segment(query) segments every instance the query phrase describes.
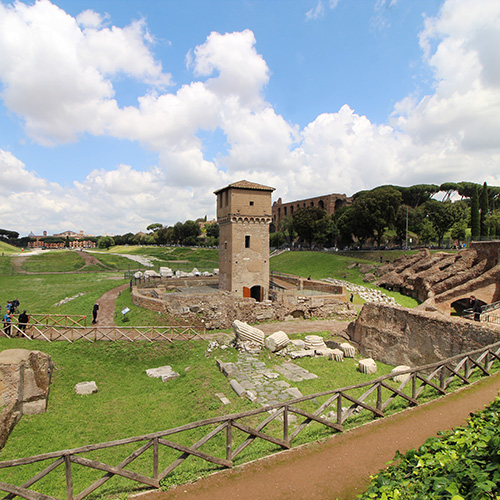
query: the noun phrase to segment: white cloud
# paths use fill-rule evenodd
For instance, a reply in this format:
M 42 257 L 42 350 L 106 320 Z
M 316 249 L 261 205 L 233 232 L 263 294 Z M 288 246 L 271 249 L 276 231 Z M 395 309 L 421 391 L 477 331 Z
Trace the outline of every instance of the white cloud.
M 89 25 L 100 26 L 101 17 L 89 11 L 83 12 L 80 22 L 87 27 L 82 30 L 75 19 L 47 0 L 40 0 L 30 6 L 17 2 L 11 6 L 0 5 L 0 79 L 4 85 L 2 96 L 6 106 L 12 111 L 25 118 L 27 134 L 41 144 L 74 141 L 80 133 L 103 134 L 117 110 L 111 78 L 120 72 L 154 85 L 164 85 L 169 83 L 170 75 L 162 73 L 161 64 L 154 60 L 148 47 L 149 35 L 142 20 L 123 28 L 94 28 Z
M 7 108 L 25 118 L 27 134 L 41 143 L 75 140 L 79 134 L 86 133 L 136 141 L 158 154 L 158 164 L 143 172 L 128 164 L 94 170 L 68 190 L 39 178 L 8 152 L 0 151 L 0 180 L 6 175 L 8 190 L 1 181 L 0 207 L 7 217 L 15 216 L 25 232 L 38 228 L 56 232 L 72 228 L 96 233 L 138 231 L 152 222 L 172 223 L 215 212 L 213 190 L 242 178 L 276 187 L 276 195 L 288 200 L 338 191 L 348 194 L 386 183 L 405 185 L 417 183 L 469 180 L 499 185 L 500 141 L 500 5 L 497 0 L 447 0 L 436 17 L 427 19 L 420 40 L 424 62 L 432 68 L 435 78 L 434 91 L 428 96 L 409 95 L 396 104 L 390 125 L 376 125 L 346 104 L 336 113 L 322 113 L 302 130 L 279 115 L 265 99 L 265 90 L 271 74 L 264 58 L 256 51 L 254 34 L 249 30 L 227 34 L 211 33 L 204 42 L 189 53 L 188 62 L 194 73 L 193 81 L 170 93 L 161 88 L 172 79 L 155 59 L 145 20 L 137 21 L 124 28 L 108 27 L 105 16 L 86 10 L 75 19 L 46 0 L 42 0 L 31 6 L 17 3 L 7 8 L 0 3 L 0 78 L 4 85 L 3 99 Z M 146 95 L 138 96 L 137 106 L 118 107 L 112 78 L 122 74 L 154 86 Z M 222 130 L 226 143 L 214 159 L 205 157 L 201 131 L 208 133 Z M 394 7 L 396 2 L 385 0 L 379 6 Z M 28 193 L 32 202 L 29 209 L 25 202 Z

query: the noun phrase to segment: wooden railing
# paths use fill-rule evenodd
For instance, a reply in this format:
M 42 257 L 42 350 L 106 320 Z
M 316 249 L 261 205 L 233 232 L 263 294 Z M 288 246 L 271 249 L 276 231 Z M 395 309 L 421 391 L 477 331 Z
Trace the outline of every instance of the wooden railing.
M 12 323 L 10 337 L 24 337 L 22 338 L 50 341 L 65 341 L 72 342 L 80 340 L 86 340 L 91 342 L 102 341 L 146 341 L 150 342 L 159 341 L 165 341 L 172 342 L 178 340 L 192 340 L 196 338 L 201 339 L 204 332 L 191 326 L 147 326 L 143 327 L 125 326 L 115 326 L 66 327 L 47 327 L 40 325 L 36 325 L 28 324 L 24 330 L 18 325 Z M 2 330 L 0 330 L 4 336 L 9 336 Z
M 500 360 L 500 342 L 493 345 L 435 363 L 393 374 L 385 375 L 365 383 L 305 396 L 280 403 L 240 413 L 216 417 L 149 434 L 71 449 L 0 462 L 0 470 L 46 462 L 44 468 L 18 486 L 0 481 L 0 490 L 8 493 L 5 499 L 11 499 L 16 495 L 29 500 L 44 500 L 57 498 L 31 489 L 38 481 L 57 470 L 63 473 L 67 500 L 81 500 L 115 476 L 119 476 L 157 489 L 161 482 L 189 457 L 194 456 L 214 465 L 231 468 L 245 449 L 259 438 L 283 449 L 289 449 L 303 431 L 310 425 L 320 424 L 330 432 L 343 432 L 349 420 L 353 421 L 365 415 L 375 418 L 385 417 L 398 399 L 402 407 L 418 405 L 425 396 L 423 391 L 428 388 L 432 394 L 444 395 L 449 391 L 452 382 L 457 381 L 461 384 L 470 384 L 473 374 L 490 375 L 494 363 Z M 135 443 L 139 446 L 115 466 L 96 459 L 82 456 L 100 450 L 130 446 Z M 75 493 L 76 483 L 85 482 L 74 474 L 75 465 L 93 469 L 104 473 L 100 478 L 88 484 L 78 484 L 79 493 Z M 133 471 L 127 467 L 140 456 L 148 460 L 149 473 Z M 220 439 L 220 443 L 214 445 L 218 452 L 201 451 L 201 447 L 213 439 Z M 291 414 L 303 420 L 292 431 L 289 424 Z M 392 379 L 396 376 L 408 375 L 408 379 L 397 385 Z M 181 454 L 172 453 L 167 461 L 165 449 Z M 328 416 L 324 415 L 330 407 L 335 410 Z M 204 429 L 204 436 L 200 438 L 200 432 L 191 432 Z M 274 427 L 265 433 L 265 427 Z M 144 453 L 150 449 L 149 458 Z
M 68 315 L 46 314 L 29 314 L 29 324 L 34 325 L 38 325 L 47 327 L 51 326 L 58 327 L 70 327 L 74 326 L 79 327 L 85 327 L 87 317 L 84 315 Z

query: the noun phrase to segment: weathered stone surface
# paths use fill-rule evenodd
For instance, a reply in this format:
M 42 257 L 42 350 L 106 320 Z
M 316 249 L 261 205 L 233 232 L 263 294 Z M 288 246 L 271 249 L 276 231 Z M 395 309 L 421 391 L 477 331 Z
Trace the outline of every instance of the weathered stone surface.
M 355 356 L 356 352 L 355 348 L 350 344 L 348 343 L 343 343 L 339 346 L 342 351 L 343 351 L 344 355 L 344 357 L 352 358 Z
M 289 354 L 290 358 L 294 359 L 298 359 L 304 357 L 312 357 L 315 355 L 315 351 L 311 349 L 302 349 L 304 350 L 291 351 Z
M 84 381 L 86 382 L 81 382 L 76 384 L 74 388 L 76 394 L 83 395 L 88 395 L 99 392 L 96 384 L 95 381 Z
M 245 389 L 237 380 L 233 379 L 230 380 L 230 385 L 239 397 L 245 397 L 247 393 Z
M 174 378 L 179 377 L 179 374 L 172 369 L 171 366 L 166 365 L 161 367 L 146 370 L 146 374 L 150 377 L 161 378 L 162 382 L 165 382 L 169 380 Z
M 377 285 L 405 293 L 423 302 L 432 299 L 433 305 L 443 312 L 449 314 L 450 306 L 454 301 L 464 299 L 472 294 L 485 303 L 490 303 L 500 299 L 500 293 L 497 285 L 500 278 L 500 242 L 495 240 L 490 242 L 473 242 L 470 247 L 453 254 L 442 252 L 432 254 L 427 250 L 420 251 L 417 255 L 400 257 L 392 263 L 380 267 L 376 272 L 380 278 L 376 281 Z
M 226 405 L 230 404 L 230 400 L 222 393 L 216 393 L 215 396 L 218 397 L 221 402 L 225 405 Z
M 256 343 L 260 345 L 264 345 L 264 333 L 259 329 L 251 326 L 244 322 L 238 320 L 234 320 L 233 325 L 233 329 L 235 336 L 237 340 L 246 341 L 251 341 Z
M 357 320 L 349 324 L 347 332 L 352 341 L 358 345 L 361 353 L 384 363 L 395 365 L 421 366 L 432 363 L 500 341 L 500 328 L 492 324 L 476 322 L 454 317 L 446 317 L 442 314 L 381 304 L 364 304 Z
M 303 396 L 303 395 L 299 389 L 295 387 L 292 387 L 285 389 L 285 392 L 289 394 L 292 398 L 299 398 Z
M 392 369 L 391 371 L 394 375 L 393 380 L 398 383 L 402 383 L 407 382 L 410 378 L 410 374 L 397 375 L 399 373 L 410 369 L 410 367 L 406 365 L 399 365 Z
M 326 345 L 322 337 L 317 335 L 306 335 L 304 340 L 306 349 L 310 349 L 314 350 L 318 349 L 322 349 L 326 348 Z
M 266 348 L 272 352 L 276 352 L 282 349 L 287 346 L 290 341 L 286 333 L 282 331 L 279 331 L 272 334 L 265 338 L 265 344 Z
M 340 349 L 332 349 L 330 354 L 328 358 L 338 362 L 343 362 L 344 356 L 344 352 Z
M 305 343 L 303 340 L 299 339 L 292 339 L 290 342 L 292 345 L 300 349 L 305 349 Z
M 24 414 L 37 414 L 45 411 L 53 368 L 53 364 L 49 355 L 39 351 L 31 351 L 23 349 L 11 349 L 0 352 L 0 402 L 1 406 L 0 421 L 0 448 L 4 446 L 11 431 Z
M 373 374 L 377 372 L 377 366 L 375 361 L 371 358 L 366 358 L 368 359 L 363 359 L 359 361 L 358 366 L 359 370 L 363 373 L 368 374 Z

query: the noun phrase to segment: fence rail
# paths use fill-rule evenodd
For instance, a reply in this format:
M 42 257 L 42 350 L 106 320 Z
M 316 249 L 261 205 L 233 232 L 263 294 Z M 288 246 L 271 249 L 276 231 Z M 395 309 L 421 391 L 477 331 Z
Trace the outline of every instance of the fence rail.
M 439 362 L 393 374 L 385 375 L 365 383 L 309 395 L 253 410 L 202 420 L 167 430 L 139 436 L 28 457 L 0 462 L 0 470 L 45 462 L 49 462 L 42 470 L 18 486 L 0 481 L 0 490 L 8 493 L 5 499 L 12 499 L 15 495 L 30 500 L 58 499 L 29 488 L 56 469 L 64 469 L 66 500 L 81 500 L 100 487 L 115 475 L 152 487 L 158 488 L 162 479 L 168 476 L 189 457 L 193 456 L 218 466 L 230 468 L 245 449 L 258 439 L 266 441 L 287 450 L 309 424 L 319 424 L 334 432 L 342 432 L 348 420 L 364 412 L 375 418 L 384 417 L 397 400 L 408 406 L 418 405 L 425 389 L 429 388 L 440 396 L 446 394 L 455 380 L 462 384 L 470 383 L 472 374 L 478 373 L 482 376 L 490 375 L 494 363 L 500 360 L 500 341 L 487 347 L 456 356 Z M 99 460 L 87 458 L 82 455 L 107 448 L 128 446 L 136 442 L 140 446 L 116 465 L 109 465 Z M 99 479 L 83 487 L 79 493 L 75 493 L 76 485 L 73 472 L 74 465 L 90 468 L 105 473 Z M 152 450 L 149 467 L 150 473 L 132 471 L 126 467 L 139 457 L 144 455 L 147 450 Z M 217 448 L 218 454 L 200 449 L 216 436 L 222 439 L 224 444 Z M 205 435 L 189 445 L 181 443 L 192 438 L 188 432 L 202 428 Z M 181 453 L 174 459 L 160 464 L 164 448 Z M 303 419 L 292 432 L 289 426 L 291 414 Z M 391 385 L 394 377 L 406 375 L 406 379 L 396 386 Z M 323 415 L 330 408 L 334 408 L 333 417 Z M 276 425 L 274 430 L 264 431 L 273 421 Z M 324 399 L 323 403 L 318 407 L 306 403 L 313 401 L 318 403 Z M 262 418 L 259 424 L 254 423 L 256 418 Z
M 56 341 L 65 341 L 72 342 L 80 340 L 86 340 L 91 342 L 102 341 L 145 341 L 149 342 L 160 341 L 172 342 L 178 340 L 192 340 L 196 338 L 201 339 L 206 330 L 202 330 L 189 326 L 152 326 L 148 327 L 120 326 L 60 327 L 28 324 L 25 329 L 15 324 L 11 325 L 10 336 L 4 331 L 2 331 L 3 335 L 9 337 L 22 337 L 31 340 L 44 340 L 49 342 Z
M 87 317 L 84 315 L 69 315 L 47 314 L 35 314 L 29 314 L 29 323 L 32 325 L 38 325 L 47 327 L 51 326 L 58 327 L 70 327 L 74 326 L 79 327 L 85 327 Z

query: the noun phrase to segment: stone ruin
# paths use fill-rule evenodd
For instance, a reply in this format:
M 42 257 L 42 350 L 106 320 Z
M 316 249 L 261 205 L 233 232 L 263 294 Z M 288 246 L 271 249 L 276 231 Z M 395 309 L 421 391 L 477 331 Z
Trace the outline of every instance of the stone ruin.
M 461 300 L 465 306 L 467 297 L 473 294 L 484 303 L 491 303 L 500 300 L 500 240 L 490 242 L 472 242 L 470 247 L 455 253 L 437 252 L 432 254 L 428 249 L 423 249 L 414 255 L 405 255 L 391 263 L 386 264 L 378 268 L 375 272 L 378 276 L 375 285 L 400 292 L 415 298 L 423 303 L 422 308 L 438 310 L 448 314 L 452 304 Z
M 33 415 L 45 412 L 46 408 L 50 382 L 53 369 L 53 364 L 50 356 L 40 351 L 31 351 L 24 349 L 11 349 L 0 352 L 0 399 L 2 407 L 0 415 L 0 449 L 4 446 L 11 432 L 23 415 Z

